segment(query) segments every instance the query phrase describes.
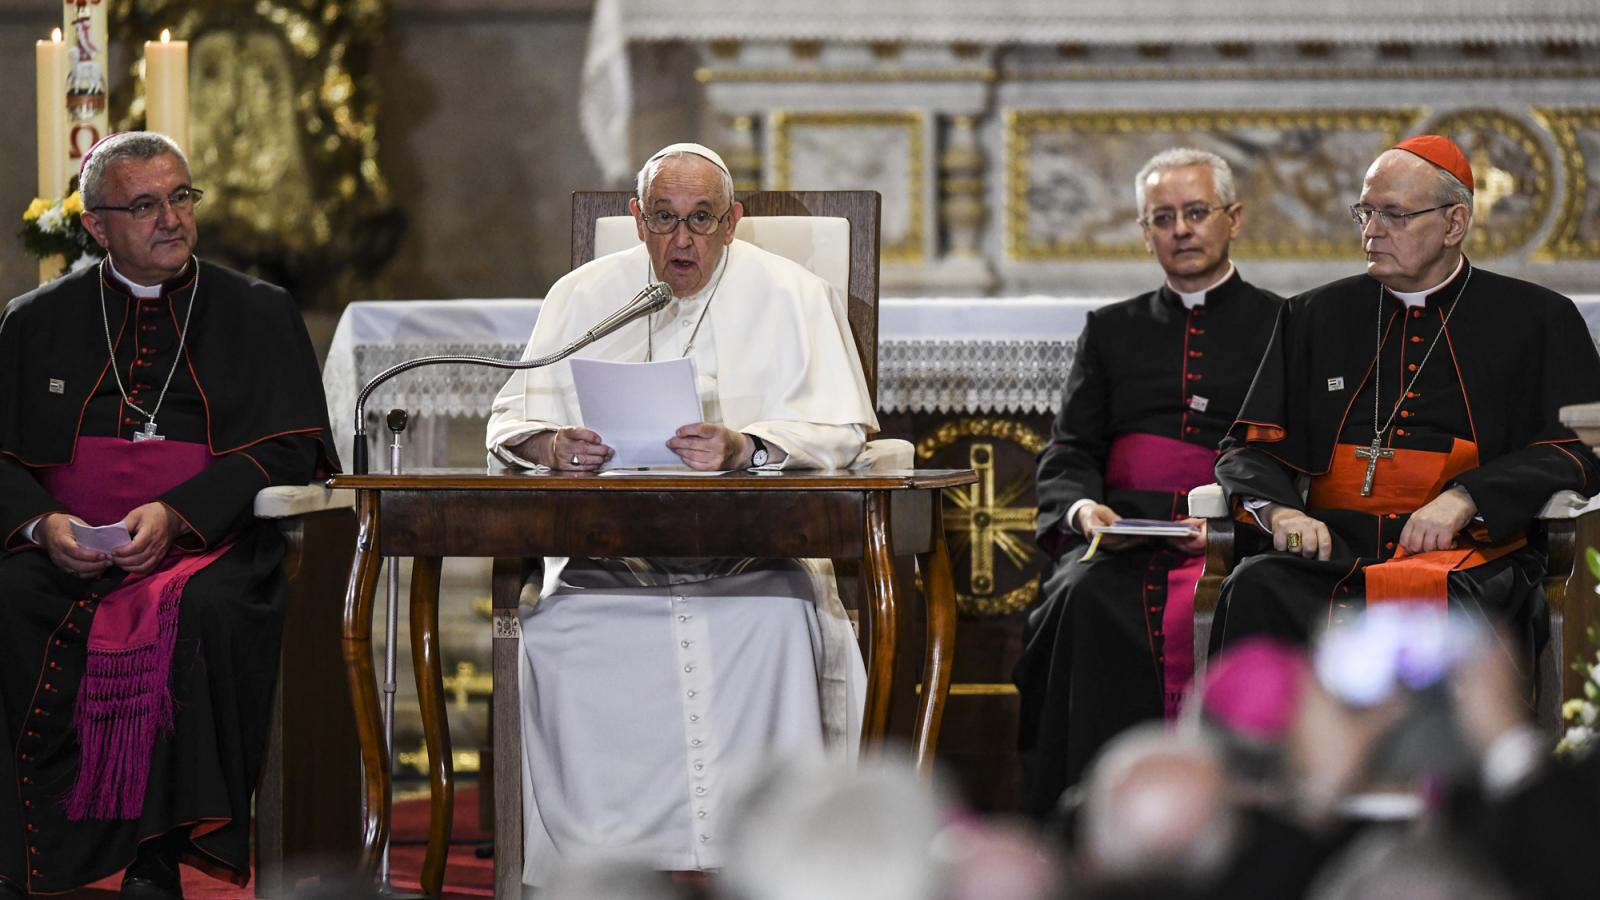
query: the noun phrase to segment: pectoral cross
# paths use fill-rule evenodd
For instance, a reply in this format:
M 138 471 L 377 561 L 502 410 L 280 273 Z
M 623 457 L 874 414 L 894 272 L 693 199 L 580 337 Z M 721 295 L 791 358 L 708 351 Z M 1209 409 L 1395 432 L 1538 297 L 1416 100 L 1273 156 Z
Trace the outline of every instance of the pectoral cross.
M 1361 496 L 1371 496 L 1373 488 L 1376 469 L 1379 458 L 1388 459 L 1394 457 L 1395 453 L 1393 449 L 1381 447 L 1381 434 L 1375 434 L 1370 447 L 1366 448 L 1357 448 L 1354 452 L 1357 457 L 1367 459 L 1367 466 L 1360 492 Z
M 152 440 L 160 441 L 165 439 L 163 435 L 158 434 L 156 430 L 156 424 L 152 418 L 143 426 L 142 430 L 134 433 L 131 440 L 138 442 Z

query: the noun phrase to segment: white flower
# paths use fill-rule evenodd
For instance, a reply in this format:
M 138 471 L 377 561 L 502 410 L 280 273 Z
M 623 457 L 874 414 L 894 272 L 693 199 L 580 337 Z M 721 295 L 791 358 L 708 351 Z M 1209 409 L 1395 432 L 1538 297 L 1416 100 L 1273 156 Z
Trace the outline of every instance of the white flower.
M 1575 726 L 1568 729 L 1563 736 L 1557 748 L 1559 753 L 1567 753 L 1585 750 L 1593 740 L 1596 732 L 1591 728 L 1583 726 Z
M 69 267 L 68 272 L 73 273 L 95 265 L 100 261 L 101 257 L 92 253 L 83 253 L 73 260 Z
M 40 229 L 47 233 L 65 233 L 67 220 L 65 213 L 59 205 L 54 205 L 39 216 L 37 224 Z

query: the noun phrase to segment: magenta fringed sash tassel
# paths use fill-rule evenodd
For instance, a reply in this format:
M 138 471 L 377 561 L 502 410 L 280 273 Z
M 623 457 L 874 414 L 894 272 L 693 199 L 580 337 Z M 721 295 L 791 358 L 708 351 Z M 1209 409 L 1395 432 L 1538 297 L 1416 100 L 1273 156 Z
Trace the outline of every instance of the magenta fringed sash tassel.
M 178 627 L 178 616 L 182 594 L 191 571 L 164 580 L 157 597 L 157 635 L 153 642 L 117 650 L 97 650 L 91 646 L 74 711 L 74 725 L 80 741 L 79 773 L 65 803 L 68 819 L 138 819 L 142 812 L 155 739 L 173 730 L 173 702 L 169 676 Z

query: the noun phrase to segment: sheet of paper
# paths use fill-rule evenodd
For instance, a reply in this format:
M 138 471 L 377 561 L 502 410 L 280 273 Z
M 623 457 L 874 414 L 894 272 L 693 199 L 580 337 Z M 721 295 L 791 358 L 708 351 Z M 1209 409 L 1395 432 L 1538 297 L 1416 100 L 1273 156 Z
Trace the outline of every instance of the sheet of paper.
M 1124 518 L 1110 525 L 1096 527 L 1091 530 L 1096 533 L 1150 537 L 1188 537 L 1198 535 L 1199 529 L 1189 524 L 1165 520 Z
M 119 522 L 103 526 L 93 527 L 69 520 L 75 539 L 80 546 L 87 549 L 110 552 L 130 543 L 131 537 L 125 525 Z
M 693 362 L 687 358 L 657 362 L 633 363 L 574 358 L 570 363 L 584 425 L 599 434 L 603 442 L 615 451 L 607 468 L 634 468 L 650 466 L 682 467 L 682 461 L 665 445 L 679 427 L 704 420 L 697 391 L 697 375 Z

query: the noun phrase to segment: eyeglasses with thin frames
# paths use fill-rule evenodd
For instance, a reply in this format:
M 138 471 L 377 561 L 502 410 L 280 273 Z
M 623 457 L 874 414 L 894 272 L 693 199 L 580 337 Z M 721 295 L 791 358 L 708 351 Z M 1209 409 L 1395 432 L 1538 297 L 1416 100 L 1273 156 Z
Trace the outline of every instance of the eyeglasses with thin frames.
M 1140 225 L 1161 230 L 1170 230 L 1176 226 L 1179 215 L 1191 226 L 1199 226 L 1218 211 L 1225 211 L 1232 206 L 1212 206 L 1208 204 L 1194 204 L 1183 208 L 1180 212 L 1162 210 L 1137 220 Z
M 657 210 L 642 215 L 646 229 L 653 233 L 663 235 L 675 232 L 680 222 L 686 225 L 693 234 L 707 236 L 715 232 L 731 211 L 731 206 L 729 211 L 721 215 L 715 215 L 705 210 L 697 210 L 685 216 L 679 216 L 667 210 Z
M 165 198 L 155 199 L 142 199 L 126 206 L 103 205 L 91 207 L 91 211 L 118 211 L 128 213 L 133 220 L 138 221 L 148 220 L 156 216 L 163 205 L 169 206 L 175 213 L 184 213 L 190 211 L 203 197 L 204 193 L 201 189 L 192 187 L 179 187 Z
M 1431 212 L 1450 208 L 1458 204 L 1451 203 L 1409 212 L 1392 212 L 1375 208 L 1364 204 L 1354 204 L 1349 208 L 1352 218 L 1360 227 L 1364 228 L 1375 217 L 1385 229 L 1403 230 L 1412 218 Z

